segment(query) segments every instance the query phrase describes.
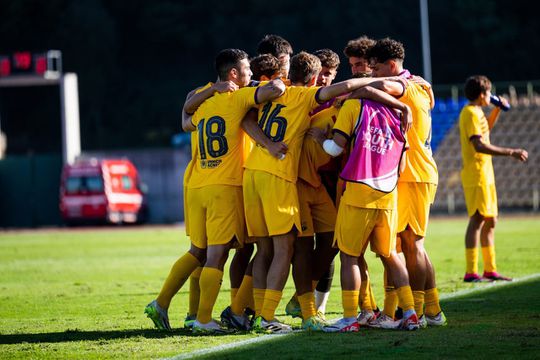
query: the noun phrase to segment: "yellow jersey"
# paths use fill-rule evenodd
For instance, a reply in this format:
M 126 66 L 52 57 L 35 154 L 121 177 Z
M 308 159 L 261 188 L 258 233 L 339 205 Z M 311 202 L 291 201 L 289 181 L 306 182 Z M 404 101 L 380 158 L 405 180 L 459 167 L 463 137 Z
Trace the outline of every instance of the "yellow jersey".
M 198 188 L 203 186 L 216 184 L 242 186 L 243 164 L 244 134 L 241 128 L 241 121 L 248 110 L 256 104 L 255 99 L 257 87 L 246 87 L 233 92 L 215 94 L 206 100 L 197 110 L 193 116 L 192 121 L 197 130 L 196 155 L 193 160 L 192 172 L 188 184 L 188 188 Z
M 351 182 L 345 182 L 345 191 L 340 201 L 348 205 L 361 208 L 390 209 L 395 209 L 397 206 L 397 188 L 389 193 L 378 191 L 364 184 Z M 337 120 L 332 132 L 338 133 L 346 137 L 350 141 L 349 148 L 353 148 L 356 137 L 354 133 L 361 110 L 362 102 L 355 99 L 345 101 L 339 112 Z
M 411 108 L 413 121 L 412 126 L 406 134 L 408 148 L 406 156 L 405 168 L 399 179 L 400 182 L 424 182 L 438 184 L 438 174 L 437 167 L 432 155 L 431 144 L 431 140 L 432 124 L 430 111 L 431 107 L 429 93 L 420 85 L 406 80 L 404 94 L 398 99 L 402 102 L 406 104 Z
M 288 150 L 283 160 L 276 159 L 265 149 L 260 146 L 255 146 L 249 155 L 245 165 L 246 169 L 265 171 L 291 182 L 296 182 L 298 174 L 298 165 L 304 136 L 310 125 L 309 112 L 318 105 L 317 96 L 320 87 L 291 86 L 286 88 L 284 94 L 280 97 L 259 107 L 258 122 L 264 133 L 273 141 L 282 141 L 288 146 Z
M 475 137 L 480 137 L 483 143 L 490 144 L 489 136 L 490 132 L 488 121 L 481 107 L 473 105 L 466 105 L 462 110 L 460 114 L 459 123 L 460 137 L 463 167 L 461 173 L 463 187 L 493 184 L 495 183 L 494 173 L 491 155 L 477 152 L 472 143 L 471 138 Z
M 318 172 L 318 169 L 332 160 L 332 157 L 324 151 L 317 141 L 310 137 L 306 137 L 303 143 L 299 161 L 298 176 L 300 178 L 316 188 L 322 185 L 321 178 Z M 325 130 L 332 129 L 337 119 L 339 109 L 332 105 L 322 110 L 311 116 L 311 123 L 310 127 L 315 127 Z
M 187 186 L 193 169 L 193 167 L 196 161 L 196 155 L 198 150 L 197 145 L 198 141 L 197 132 L 193 131 L 190 135 L 191 151 L 191 158 L 185 169 L 183 181 L 183 186 Z M 210 81 L 209 83 L 196 89 L 194 93 L 197 94 L 213 85 Z

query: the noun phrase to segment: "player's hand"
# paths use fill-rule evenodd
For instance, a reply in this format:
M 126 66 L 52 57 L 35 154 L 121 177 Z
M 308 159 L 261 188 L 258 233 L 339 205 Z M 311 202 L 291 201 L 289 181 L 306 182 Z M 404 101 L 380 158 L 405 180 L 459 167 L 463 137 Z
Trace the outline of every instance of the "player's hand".
M 313 137 L 318 143 L 322 145 L 322 144 L 327 138 L 326 133 L 328 132 L 324 130 L 316 127 L 313 127 L 308 130 L 307 135 Z
M 513 149 L 511 153 L 511 156 L 516 159 L 523 162 L 527 161 L 528 157 L 528 153 L 526 150 L 522 149 Z
M 270 141 L 267 145 L 267 149 L 271 155 L 280 160 L 283 160 L 288 150 L 288 145 L 283 142 L 276 142 Z
M 499 98 L 503 106 L 508 108 L 509 107 L 510 107 L 509 101 L 505 98 L 501 96 L 499 96 Z
M 431 88 L 431 84 L 427 81 L 421 77 L 416 75 L 412 75 L 410 79 L 411 81 L 419 85 L 428 89 Z
M 412 114 L 410 108 L 406 105 L 405 108 L 402 112 L 401 121 L 401 128 L 403 132 L 404 133 L 405 133 L 411 128 L 412 124 Z
M 238 90 L 239 87 L 234 82 L 230 81 L 219 81 L 221 82 L 216 82 L 213 86 L 214 90 L 220 93 L 228 92 L 232 92 Z

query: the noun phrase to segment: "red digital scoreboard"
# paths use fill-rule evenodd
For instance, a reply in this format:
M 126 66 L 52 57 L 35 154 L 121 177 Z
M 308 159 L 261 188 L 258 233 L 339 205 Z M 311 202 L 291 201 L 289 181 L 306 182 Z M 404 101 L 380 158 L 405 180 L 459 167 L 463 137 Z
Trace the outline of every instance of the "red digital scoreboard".
M 15 52 L 9 55 L 0 55 L 0 78 L 29 75 L 44 77 L 59 75 L 62 71 L 62 63 L 61 52 L 57 50 L 49 50 L 49 51 L 38 53 L 33 53 L 29 51 L 21 51 Z

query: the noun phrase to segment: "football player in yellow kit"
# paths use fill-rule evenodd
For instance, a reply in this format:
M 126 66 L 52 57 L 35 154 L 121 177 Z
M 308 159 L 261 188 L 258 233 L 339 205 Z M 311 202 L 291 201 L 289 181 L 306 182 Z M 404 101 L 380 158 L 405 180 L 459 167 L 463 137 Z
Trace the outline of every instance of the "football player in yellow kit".
M 348 62 L 351 70 L 352 77 L 367 77 L 371 76 L 372 71 L 369 65 L 369 58 L 368 51 L 375 45 L 376 41 L 364 35 L 349 41 L 343 51 L 344 55 L 348 58 Z M 362 326 L 366 325 L 368 322 L 373 321 L 379 316 L 380 312 L 378 308 L 372 288 L 367 264 L 362 254 L 359 261 L 360 271 L 362 281 L 360 291 L 360 298 L 359 302 L 361 311 L 358 317 L 359 324 Z M 338 181 L 338 187 L 342 189 L 344 182 L 340 178 Z M 342 190 L 339 190 L 337 196 L 341 196 Z
M 434 268 L 424 247 L 424 240 L 427 230 L 430 207 L 434 200 L 438 178 L 437 168 L 430 148 L 431 132 L 431 123 L 432 93 L 431 88 L 414 81 L 408 71 L 403 68 L 403 61 L 406 54 L 402 43 L 389 38 L 385 38 L 377 41 L 370 51 L 371 67 L 375 76 L 399 76 L 401 81 L 382 80 L 372 85 L 396 97 L 412 109 L 413 125 L 407 136 L 409 148 L 406 155 L 404 169 L 398 181 L 398 240 L 401 240 L 401 247 L 405 256 L 407 268 L 413 293 L 416 312 L 420 319 L 420 325 L 443 326 L 447 324 L 446 319 L 440 307 L 438 292 L 436 286 Z M 392 323 L 396 298 L 394 289 L 386 292 L 384 315 L 375 321 L 380 327 L 385 322 Z M 426 305 L 424 317 L 424 304 Z
M 402 110 L 401 123 L 395 114 L 392 119 L 384 122 L 386 130 L 370 122 L 376 117 L 386 119 L 387 114 L 394 114 L 391 110 L 383 108 L 379 103 L 377 110 L 363 109 L 367 106 L 364 100 L 347 100 L 341 109 L 336 123 L 333 129 L 333 139 L 317 138 L 325 151 L 334 156 L 341 154 L 349 141 L 353 144 L 349 148 L 351 153 L 347 162 L 347 169 L 352 162 L 355 169 L 370 169 L 369 175 L 365 179 L 361 177 L 350 178 L 346 176 L 346 187 L 339 206 L 335 235 L 335 243 L 340 249 L 341 265 L 342 299 L 344 311 L 344 317 L 324 330 L 328 332 L 356 332 L 359 328 L 357 313 L 361 283 L 359 260 L 369 244 L 372 250 L 381 256 L 383 264 L 392 277 L 405 310 L 404 319 L 395 325 L 404 329 L 413 330 L 419 328 L 418 319 L 414 310 L 414 303 L 406 269 L 397 256 L 395 249 L 397 214 L 395 210 L 397 203 L 397 195 L 396 188 L 399 160 L 402 154 L 405 133 L 409 127 L 411 120 L 409 107 L 383 92 L 367 87 L 362 90 L 373 94 L 370 98 Z M 370 184 L 366 181 L 388 176 L 383 173 L 371 172 L 373 168 L 372 161 L 393 161 L 392 170 L 395 180 L 387 190 Z M 394 148 L 393 155 L 388 159 L 381 156 L 369 155 L 371 151 L 384 154 Z M 395 139 L 401 140 L 401 149 L 396 144 Z M 382 136 L 383 130 L 385 141 L 381 141 Z M 368 110 L 370 115 L 363 115 Z M 368 155 L 358 155 L 364 153 Z
M 492 145 L 489 138 L 490 131 L 495 124 L 500 113 L 500 108 L 496 107 L 487 118 L 481 108 L 490 104 L 491 88 L 491 83 L 486 76 L 471 76 L 465 83 L 465 95 L 470 102 L 461 111 L 459 123 L 463 165 L 461 175 L 467 210 L 470 218 L 465 237 L 466 253 L 466 272 L 464 282 L 474 282 L 483 280 L 478 274 L 478 245 L 480 241 L 484 263 L 484 269 L 483 278 L 490 281 L 497 280 L 512 280 L 497 272 L 495 257 L 494 232 L 498 212 L 494 173 L 491 156 L 509 156 L 523 162 L 527 160 L 529 154 L 523 149 L 505 148 Z
M 188 114 L 195 107 L 200 104 L 192 118 L 190 124 L 183 120 L 183 129 L 189 131 L 197 131 L 196 156 L 187 185 L 187 196 L 189 227 L 191 249 L 175 263 L 158 297 L 147 306 L 145 311 L 158 328 L 169 328 L 167 310 L 173 296 L 182 286 L 192 272 L 204 263 L 204 267 L 200 276 L 200 299 L 197 319 L 193 324 L 193 330 L 199 332 L 222 332 L 220 325 L 212 320 L 212 310 L 218 294 L 223 274 L 223 267 L 228 255 L 228 251 L 234 246 L 243 243 L 245 237 L 242 194 L 242 174 L 243 134 L 241 130 L 241 122 L 245 114 L 253 105 L 274 99 L 281 95 L 285 87 L 281 80 L 276 80 L 261 87 L 246 87 L 252 77 L 246 52 L 236 49 L 227 49 L 220 52 L 216 58 L 216 68 L 219 78 L 233 81 L 241 90 L 217 94 L 201 103 L 204 93 L 200 92 L 194 95 L 186 102 L 185 109 Z
M 328 164 L 332 159 L 311 137 L 306 137 L 303 143 L 299 163 L 297 187 L 299 200 L 302 232 L 294 243 L 294 251 L 292 271 L 296 287 L 296 293 L 286 306 L 286 313 L 291 316 L 307 319 L 316 314 L 324 318 L 324 311 L 331 284 L 331 279 L 325 282 L 322 303 L 323 311 L 321 312 L 312 295 L 313 288 L 318 282 L 330 265 L 337 252 L 332 246 L 336 214 L 336 210 L 334 202 L 326 189 L 318 172 L 319 168 Z M 317 86 L 329 86 L 335 78 L 340 61 L 338 55 L 330 49 L 321 49 L 313 53 L 321 62 L 322 67 L 317 80 Z M 311 127 L 316 127 L 325 131 L 333 127 L 339 110 L 334 104 L 336 99 L 332 99 L 320 105 L 310 113 L 311 119 Z M 314 245 L 314 235 L 316 242 Z

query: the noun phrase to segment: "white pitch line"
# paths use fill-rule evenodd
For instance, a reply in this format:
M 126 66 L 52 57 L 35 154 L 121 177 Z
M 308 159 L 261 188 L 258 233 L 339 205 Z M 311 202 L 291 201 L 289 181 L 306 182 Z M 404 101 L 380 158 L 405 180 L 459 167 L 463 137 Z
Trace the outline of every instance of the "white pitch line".
M 208 348 L 177 355 L 169 358 L 164 358 L 167 360 L 174 360 L 189 359 L 198 356 L 216 353 L 222 351 L 241 347 L 252 344 L 265 342 L 282 338 L 294 334 L 298 334 L 298 332 L 290 332 L 292 333 L 281 334 L 265 335 L 245 340 L 220 345 Z M 442 294 L 440 298 L 442 300 L 457 298 L 472 294 L 490 290 L 497 288 L 504 287 L 540 278 L 540 273 L 524 276 L 526 277 L 517 278 L 510 282 L 479 283 L 477 287 L 463 290 L 448 294 Z

